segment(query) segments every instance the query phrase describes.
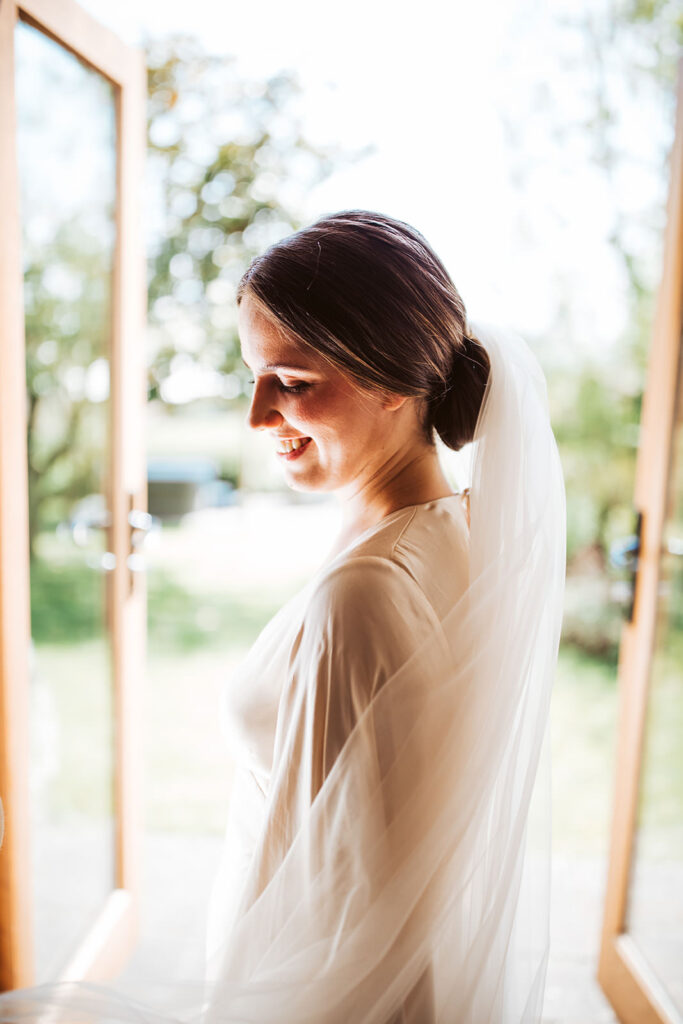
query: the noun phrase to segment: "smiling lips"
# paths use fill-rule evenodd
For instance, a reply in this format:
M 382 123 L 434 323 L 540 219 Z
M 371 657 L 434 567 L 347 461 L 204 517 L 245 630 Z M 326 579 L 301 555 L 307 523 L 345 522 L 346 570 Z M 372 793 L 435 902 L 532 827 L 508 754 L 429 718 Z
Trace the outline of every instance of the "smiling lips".
M 297 437 L 290 440 L 281 439 L 280 444 L 281 446 L 277 453 L 277 455 L 286 459 L 290 460 L 297 457 L 305 450 L 312 439 L 310 437 L 302 438 Z

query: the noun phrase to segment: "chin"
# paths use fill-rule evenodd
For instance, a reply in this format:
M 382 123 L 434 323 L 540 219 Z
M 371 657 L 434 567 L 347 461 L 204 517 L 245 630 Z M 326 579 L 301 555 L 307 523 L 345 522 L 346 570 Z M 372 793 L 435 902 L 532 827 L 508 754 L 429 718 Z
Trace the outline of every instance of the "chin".
M 307 484 L 297 481 L 286 480 L 287 487 L 291 490 L 301 492 L 308 492 L 313 491 L 316 489 L 309 486 L 305 486 Z
M 299 479 L 295 473 L 291 478 L 286 478 L 285 482 L 288 488 L 294 491 L 305 493 L 323 493 L 335 491 L 335 483 L 325 480 L 320 481 L 313 478 L 307 478 L 303 476 Z

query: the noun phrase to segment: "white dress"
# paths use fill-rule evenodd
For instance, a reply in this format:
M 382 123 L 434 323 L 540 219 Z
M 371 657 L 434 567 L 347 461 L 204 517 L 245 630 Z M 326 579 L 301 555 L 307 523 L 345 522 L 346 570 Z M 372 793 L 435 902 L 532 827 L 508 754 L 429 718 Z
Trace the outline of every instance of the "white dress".
M 222 729 L 236 763 L 221 866 L 216 877 L 208 911 L 207 954 L 221 946 L 237 912 L 249 866 L 259 842 L 270 842 L 266 830 L 266 810 L 274 765 L 279 763 L 289 717 L 289 699 L 297 690 L 299 672 L 317 680 L 316 708 L 321 712 L 311 720 L 313 762 L 301 762 L 300 771 L 307 774 L 305 786 L 298 785 L 295 798 L 303 791 L 313 799 L 356 721 L 374 693 L 395 671 L 462 596 L 468 584 L 468 525 L 461 495 L 455 494 L 397 510 L 359 536 L 328 564 L 269 621 L 238 668 L 232 673 L 222 692 Z M 316 664 L 297 662 L 304 627 L 313 638 Z M 395 1016 L 396 1021 L 412 1020 L 427 1024 L 433 1019 L 424 1001 L 431 995 L 426 989 L 419 1010 L 415 1006 L 413 1016 Z M 289 825 L 294 828 L 296 808 L 292 807 Z

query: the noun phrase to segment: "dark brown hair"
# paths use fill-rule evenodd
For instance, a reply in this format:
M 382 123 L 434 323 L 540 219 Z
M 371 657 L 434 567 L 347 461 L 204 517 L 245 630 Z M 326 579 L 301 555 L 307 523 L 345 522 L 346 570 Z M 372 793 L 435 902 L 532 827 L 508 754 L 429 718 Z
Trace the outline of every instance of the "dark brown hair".
M 262 312 L 299 342 L 308 345 L 365 388 L 376 388 L 421 399 L 421 423 L 426 442 L 433 445 L 435 429 L 446 445 L 456 451 L 472 439 L 491 369 L 485 349 L 468 331 L 465 305 L 445 268 L 423 236 L 412 226 L 385 215 L 363 210 L 349 210 L 329 215 L 275 243 L 254 259 L 238 284 L 237 303 L 248 293 Z

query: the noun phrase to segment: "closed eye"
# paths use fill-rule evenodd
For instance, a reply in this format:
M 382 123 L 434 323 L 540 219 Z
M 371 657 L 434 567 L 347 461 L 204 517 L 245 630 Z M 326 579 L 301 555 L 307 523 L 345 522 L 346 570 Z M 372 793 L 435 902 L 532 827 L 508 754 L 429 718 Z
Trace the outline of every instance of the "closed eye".
M 300 393 L 302 392 L 311 386 L 309 382 L 303 382 L 297 385 L 288 386 L 279 381 L 278 380 L 277 385 L 281 391 L 289 393 Z M 255 380 L 251 379 L 247 383 L 255 383 Z

